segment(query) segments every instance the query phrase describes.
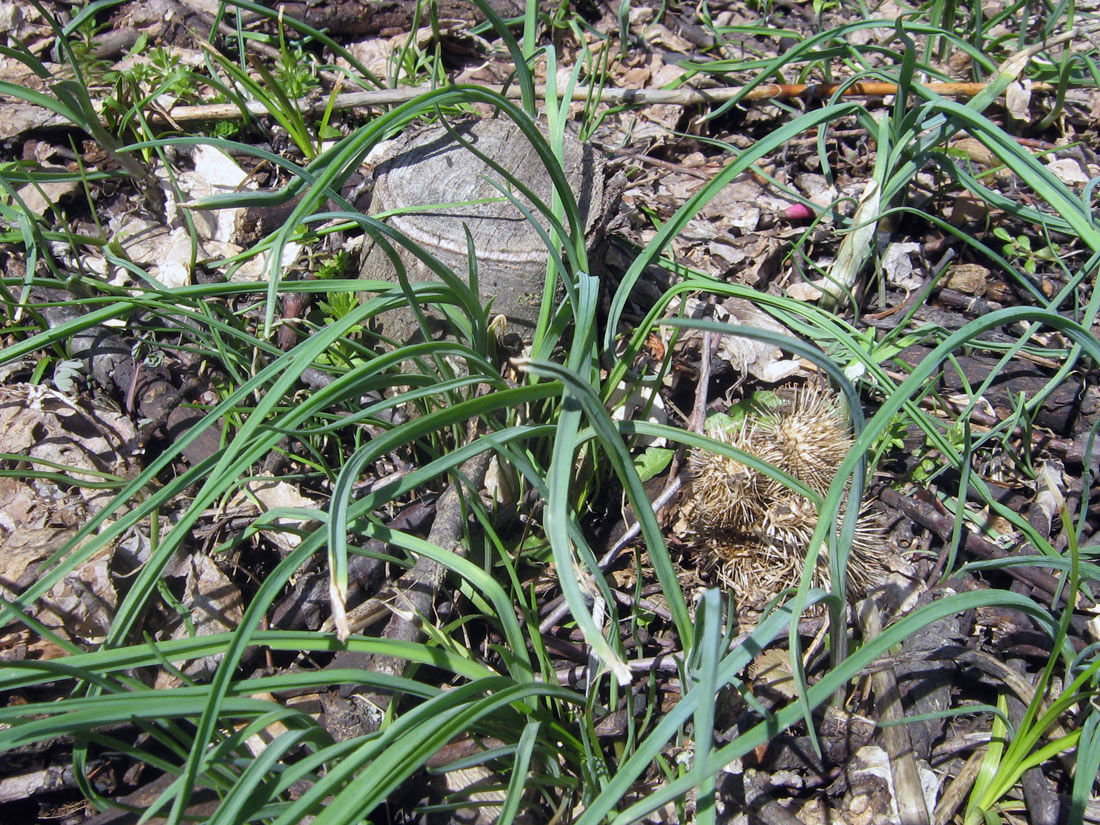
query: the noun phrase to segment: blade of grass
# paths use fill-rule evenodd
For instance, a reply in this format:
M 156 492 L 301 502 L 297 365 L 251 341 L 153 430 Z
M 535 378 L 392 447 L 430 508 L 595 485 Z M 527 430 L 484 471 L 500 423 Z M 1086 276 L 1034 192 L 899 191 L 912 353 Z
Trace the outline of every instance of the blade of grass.
M 579 417 L 582 410 L 619 478 L 640 520 L 650 557 L 680 637 L 685 646 L 689 645 L 693 633 L 686 603 L 662 534 L 629 453 L 610 416 L 592 388 L 572 371 L 551 362 L 525 360 L 516 362 L 518 367 L 535 375 L 560 381 L 565 389 L 563 408 Z M 556 550 L 556 562 L 562 572 L 563 588 L 570 577 L 566 572 L 572 568 L 571 555 L 568 551 L 568 541 L 563 532 L 568 516 L 564 509 L 564 499 L 554 499 L 555 494 L 562 496 L 568 495 L 568 480 L 575 458 L 575 450 L 560 434 L 555 444 L 555 462 L 551 466 L 551 476 L 558 469 L 558 489 L 551 483 L 551 497 L 547 512 L 557 503 L 555 514 L 546 516 L 550 523 L 560 518 L 560 529 L 555 532 L 560 545 Z M 576 602 L 570 602 L 571 609 L 586 612 L 578 589 L 572 594 Z M 578 406 L 572 410 L 567 409 L 571 398 Z M 601 575 L 596 569 L 591 575 Z M 587 631 L 596 632 L 593 625 Z M 563 551 L 558 559 L 557 549 Z M 571 595 L 565 590 L 567 601 Z

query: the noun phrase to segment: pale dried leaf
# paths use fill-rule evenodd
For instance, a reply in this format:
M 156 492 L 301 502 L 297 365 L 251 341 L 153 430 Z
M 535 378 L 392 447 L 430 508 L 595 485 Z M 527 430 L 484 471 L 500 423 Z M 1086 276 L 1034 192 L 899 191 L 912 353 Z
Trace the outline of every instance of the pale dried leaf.
M 42 501 L 34 489 L 21 480 L 9 477 L 0 477 L 0 529 L 10 533 L 27 531 L 42 528 L 50 521 L 49 509 L 42 506 Z M 18 573 L 13 574 L 11 565 L 20 565 L 18 560 L 0 558 L 0 578 L 13 582 L 18 580 L 24 568 L 20 568 Z
M 805 198 L 815 205 L 822 207 L 828 207 L 835 203 L 839 195 L 837 188 L 823 175 L 816 173 L 803 173 L 796 176 L 796 182 L 803 192 Z
M 349 44 L 348 50 L 368 71 L 378 77 L 388 77 L 395 48 L 394 40 L 390 38 L 372 38 Z
M 75 533 L 76 529 L 51 526 L 26 526 L 12 532 L 4 538 L 3 545 L 4 551 L 0 556 L 0 584 L 20 591 L 32 582 L 36 577 L 38 566 L 64 545 Z M 10 517 L 19 518 L 19 513 L 5 513 L 5 522 Z M 30 491 L 24 485 L 20 485 L 26 491 Z M 9 497 L 11 484 L 4 486 L 9 488 Z M 10 496 L 4 505 L 11 501 Z
M 320 503 L 302 494 L 298 488 L 286 482 L 252 480 L 246 484 L 244 489 L 236 495 L 230 503 L 229 508 L 241 508 L 244 513 L 254 513 L 267 512 L 274 509 L 293 508 L 311 510 L 320 510 Z M 267 522 L 272 528 L 260 531 L 286 550 L 295 549 L 301 542 L 301 537 L 295 533 L 277 528 L 292 528 L 318 524 L 317 519 L 295 516 L 280 516 Z
M 674 33 L 661 23 L 656 23 L 647 27 L 644 34 L 645 40 L 654 45 L 660 46 L 670 51 L 686 54 L 690 54 L 693 49 L 692 44 L 684 38 Z
M 269 253 L 265 252 L 248 259 L 239 267 L 233 270 L 229 278 L 230 282 L 236 283 L 260 281 L 266 281 L 269 276 Z M 291 242 L 284 245 L 280 263 L 281 270 L 284 274 L 294 266 L 303 249 L 302 244 Z
M 909 290 L 920 288 L 922 280 L 919 274 L 914 274 L 917 270 L 913 262 L 913 255 L 920 255 L 921 245 L 914 242 L 895 242 L 888 245 L 883 255 L 882 262 L 882 268 L 888 283 Z
M 814 284 L 807 282 L 799 282 L 788 287 L 786 291 L 788 296 L 796 300 L 807 302 L 815 302 L 824 294 L 823 290 Z
M 979 224 L 987 220 L 990 210 L 989 204 L 983 199 L 967 191 L 962 193 L 954 200 L 950 215 L 950 222 L 957 227 L 967 227 Z
M 96 407 L 77 405 L 59 393 L 44 386 L 14 385 L 0 388 L 0 452 L 20 454 L 54 462 L 68 468 L 68 475 L 77 480 L 99 481 L 99 476 L 79 472 L 85 470 L 108 472 L 124 477 L 131 477 L 138 469 L 135 457 L 139 450 L 136 427 L 127 415 Z M 113 497 L 113 492 L 76 487 L 76 491 L 94 510 Z M 37 484 L 35 489 L 44 490 L 44 484 Z
M 707 249 L 708 253 L 717 258 L 721 259 L 726 265 L 731 267 L 744 263 L 749 257 L 745 249 L 733 245 L 728 243 L 715 241 L 707 245 Z
M 80 470 L 94 470 L 128 477 L 136 471 L 137 434 L 129 417 L 103 409 L 83 407 L 44 386 L 16 385 L 0 388 L 0 451 L 51 461 L 66 468 L 70 478 L 100 480 Z M 113 497 L 113 491 L 61 485 L 51 479 L 0 479 L 0 525 L 5 553 L 0 561 L 0 583 L 21 592 L 39 576 L 39 566 L 71 539 L 78 527 Z M 66 576 L 29 612 L 62 635 L 96 644 L 111 624 L 117 600 L 111 570 L 112 548 L 105 548 Z
M 699 213 L 700 217 L 714 222 L 720 226 L 734 226 L 750 232 L 756 228 L 764 205 L 761 201 L 764 191 L 762 186 L 750 175 L 742 175 L 719 191 Z M 695 179 L 697 188 L 705 182 Z
M 955 151 L 964 153 L 971 161 L 987 168 L 1002 164 L 1000 160 L 990 148 L 976 138 L 968 137 L 952 141 L 948 147 Z
M 665 88 L 678 81 L 683 77 L 686 71 L 683 67 L 676 63 L 665 63 L 659 55 L 655 55 L 651 64 L 652 80 L 654 86 L 658 88 Z
M 1047 164 L 1048 168 L 1064 183 L 1071 186 L 1087 184 L 1090 178 L 1077 159 L 1070 158 L 1061 158 L 1052 160 Z
M 19 102 L 1 102 L 0 107 L 0 139 L 7 140 L 18 136 L 26 132 L 48 127 L 55 127 L 61 126 L 65 123 L 61 118 L 44 108 L 27 103 Z
M 645 66 L 628 69 L 620 74 L 616 85 L 622 88 L 645 88 L 651 75 L 650 68 Z
M 243 615 L 243 600 L 239 589 L 210 557 L 201 553 L 194 553 L 187 568 L 184 592 L 181 602 L 189 611 L 189 617 L 195 636 L 201 636 L 233 631 L 237 628 Z M 185 674 L 194 678 L 205 678 L 213 673 L 222 657 L 218 654 L 193 660 L 180 668 Z M 166 671 L 161 671 L 156 678 L 155 687 L 160 690 L 177 684 L 177 679 Z M 187 624 L 181 621 L 172 635 L 174 639 L 187 638 L 190 634 Z
M 49 592 L 48 596 L 41 601 L 37 614 L 39 620 L 72 638 L 81 639 L 91 644 L 99 643 L 110 627 L 118 601 L 111 569 L 111 548 L 105 548 L 57 583 Z
M 232 194 L 244 189 L 255 189 L 256 185 L 228 154 L 215 147 L 202 145 L 195 147 L 193 154 L 194 169 L 176 174 L 175 181 L 179 188 L 189 200 L 178 205 L 175 201 L 175 191 L 168 181 L 167 174 L 161 169 L 156 172 L 162 178 L 166 197 L 166 217 L 170 225 L 177 225 L 179 207 L 188 207 L 193 203 L 219 194 Z M 198 237 L 202 240 L 236 241 L 237 218 L 243 212 L 243 208 L 213 210 L 191 209 L 191 214 Z
M 13 2 L 4 2 L 0 4 L 0 30 L 13 34 L 22 24 L 24 19 L 21 5 Z
M 132 219 L 118 231 L 117 235 L 131 261 L 147 268 L 148 273 L 166 288 L 175 288 L 188 285 L 191 281 L 192 242 L 189 232 L 183 227 L 171 228 L 139 219 Z M 205 254 L 205 250 L 200 248 L 200 253 Z
M 1032 84 L 1030 78 L 1011 83 L 1005 93 L 1005 105 L 1012 118 L 1023 121 L 1030 121 L 1031 88 Z
M 51 206 L 59 203 L 65 197 L 80 189 L 80 183 L 74 179 L 69 181 L 47 181 L 36 184 L 27 184 L 18 190 L 18 195 L 28 210 L 41 218 Z M 47 171 L 66 171 L 68 170 L 47 168 Z
M 749 666 L 748 674 L 753 681 L 754 687 L 790 699 L 798 698 L 798 687 L 795 683 L 789 653 L 778 649 L 772 649 L 758 655 Z
M 716 349 L 716 354 L 731 364 L 737 372 L 746 372 L 760 380 L 769 383 L 777 383 L 798 372 L 801 366 L 797 360 L 783 358 L 781 349 L 749 337 L 727 335 L 722 337 Z M 769 315 L 745 299 L 729 298 L 720 305 L 727 315 L 724 320 L 731 324 L 750 326 L 790 336 L 789 331 Z

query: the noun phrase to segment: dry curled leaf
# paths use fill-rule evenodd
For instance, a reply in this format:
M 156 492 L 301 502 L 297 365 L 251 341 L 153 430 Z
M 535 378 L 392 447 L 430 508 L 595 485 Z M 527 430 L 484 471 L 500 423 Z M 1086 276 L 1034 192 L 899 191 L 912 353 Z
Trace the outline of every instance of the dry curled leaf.
M 718 355 L 728 361 L 736 371 L 745 372 L 762 381 L 769 383 L 777 383 L 795 374 L 801 368 L 797 360 L 783 358 L 782 350 L 769 343 L 745 336 L 723 336 L 717 347 Z M 749 326 L 789 336 L 790 332 L 771 316 L 744 299 L 729 298 L 720 305 L 726 317 L 716 313 L 716 318 L 735 325 Z
M 243 615 L 243 600 L 239 589 L 211 557 L 201 553 L 194 553 L 186 566 L 184 594 L 181 602 L 184 608 L 189 611 L 188 615 L 180 617 L 180 623 L 171 637 L 175 639 L 229 632 L 236 629 Z M 216 668 L 222 654 L 192 660 L 181 669 L 188 676 L 198 678 L 209 676 Z M 171 687 L 178 683 L 176 677 L 167 671 L 161 671 L 156 678 L 156 688 Z

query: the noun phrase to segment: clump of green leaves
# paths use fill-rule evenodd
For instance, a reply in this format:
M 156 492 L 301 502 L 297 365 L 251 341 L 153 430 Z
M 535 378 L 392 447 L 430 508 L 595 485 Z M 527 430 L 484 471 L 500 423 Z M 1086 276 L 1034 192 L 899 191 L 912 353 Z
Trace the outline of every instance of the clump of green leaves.
M 135 64 L 125 75 L 145 90 L 155 90 L 156 94 L 166 94 L 186 102 L 199 102 L 201 98 L 199 92 L 199 79 L 183 62 L 180 56 L 167 48 L 158 47 L 149 50 L 145 54 L 145 60 Z M 139 41 L 134 50 L 144 49 L 143 44 Z
M 77 65 L 73 73 L 82 77 L 84 82 L 91 84 L 108 80 L 111 69 L 110 62 L 96 55 L 97 40 L 107 27 L 107 23 L 98 23 L 94 15 L 78 17 L 74 25 L 70 23 L 67 45 Z M 59 42 L 55 47 L 54 59 L 61 63 L 65 62 L 61 46 Z
M 1045 248 L 1033 249 L 1030 236 L 1013 234 L 1004 227 L 1000 226 L 993 229 L 993 235 L 1003 242 L 1002 252 L 1007 257 L 1020 263 L 1025 272 L 1032 275 L 1036 274 L 1040 263 L 1047 264 L 1057 261 L 1057 256 L 1049 244 Z
M 358 293 L 345 291 L 332 291 L 316 305 L 323 314 L 325 324 L 341 321 L 357 309 L 361 303 Z M 344 250 L 340 250 L 319 261 L 314 273 L 317 280 L 333 280 L 343 278 L 352 271 L 353 261 L 351 254 Z M 365 332 L 365 327 L 361 324 L 354 324 L 348 331 L 347 336 L 335 342 L 321 360 L 331 363 L 345 365 L 355 362 L 358 356 L 356 348 L 349 340 Z
M 280 58 L 275 67 L 274 74 L 290 97 L 303 97 L 320 85 L 317 73 L 316 59 L 298 44 L 287 44 L 280 33 Z
M 1039 677 L 1023 717 L 1013 731 L 1006 723 L 1008 706 L 1004 693 L 999 694 L 990 742 L 974 785 L 964 817 L 964 825 L 1000 825 L 1004 820 L 1000 814 L 1008 809 L 1005 800 L 1027 770 L 1043 765 L 1058 755 L 1077 748 L 1086 729 L 1090 729 L 1083 758 L 1084 780 L 1075 782 L 1075 797 L 1070 822 L 1082 822 L 1083 797 L 1089 794 L 1095 781 L 1096 745 L 1092 732 L 1096 726 L 1095 722 L 1067 730 L 1061 724 L 1072 711 L 1095 707 L 1100 660 L 1095 654 L 1077 657 L 1069 661 L 1060 691 L 1053 676 L 1063 658 L 1070 621 L 1081 585 L 1080 552 L 1074 527 L 1064 500 L 1059 493 L 1060 516 L 1068 547 L 1067 605 L 1058 622 L 1058 631 L 1047 662 Z M 1091 773 L 1085 766 L 1091 764 Z
M 920 460 L 912 470 L 910 476 L 910 480 L 919 485 L 927 485 L 947 467 L 941 454 L 926 442 L 921 452 Z M 956 422 L 946 429 L 945 436 L 953 448 L 960 453 L 963 449 L 965 440 L 964 427 L 961 422 Z

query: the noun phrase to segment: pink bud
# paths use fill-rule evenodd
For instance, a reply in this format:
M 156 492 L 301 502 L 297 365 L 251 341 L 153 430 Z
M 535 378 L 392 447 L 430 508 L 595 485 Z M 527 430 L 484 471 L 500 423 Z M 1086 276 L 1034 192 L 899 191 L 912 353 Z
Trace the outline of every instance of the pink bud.
M 792 221 L 803 221 L 813 219 L 815 215 L 814 211 L 805 205 L 800 203 L 789 205 L 784 212 L 785 219 Z

